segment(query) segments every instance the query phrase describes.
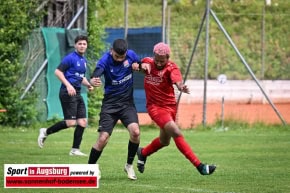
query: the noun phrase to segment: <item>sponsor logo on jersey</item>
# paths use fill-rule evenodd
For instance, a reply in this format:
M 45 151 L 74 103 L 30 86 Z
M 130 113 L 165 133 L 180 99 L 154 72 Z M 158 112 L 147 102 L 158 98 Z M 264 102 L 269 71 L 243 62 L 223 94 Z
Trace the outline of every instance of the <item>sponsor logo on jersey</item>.
M 132 78 L 132 74 L 130 74 L 128 75 L 122 79 L 120 80 L 112 80 L 112 85 L 119 85 L 131 79 Z
M 129 67 L 129 62 L 130 61 L 126 60 L 123 62 L 123 66 L 127 68 Z

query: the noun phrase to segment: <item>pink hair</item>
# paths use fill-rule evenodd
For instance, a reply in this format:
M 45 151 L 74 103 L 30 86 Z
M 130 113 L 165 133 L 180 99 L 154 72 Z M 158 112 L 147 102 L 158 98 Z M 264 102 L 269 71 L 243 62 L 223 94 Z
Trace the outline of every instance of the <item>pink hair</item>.
M 157 44 L 156 44 L 153 49 L 153 53 L 160 55 L 170 55 L 170 47 L 166 44 L 162 42 L 161 42 Z

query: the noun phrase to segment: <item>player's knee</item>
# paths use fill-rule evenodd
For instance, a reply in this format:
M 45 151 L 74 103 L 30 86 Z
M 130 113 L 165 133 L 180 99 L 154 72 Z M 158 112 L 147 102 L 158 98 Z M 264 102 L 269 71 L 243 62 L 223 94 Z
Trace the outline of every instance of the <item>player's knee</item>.
M 128 128 L 131 138 L 136 138 L 134 139 L 139 138 L 140 134 L 140 132 L 139 125 L 135 123 L 133 123 L 129 125 Z
M 105 132 L 101 132 L 99 137 L 97 141 L 97 143 L 102 144 L 106 144 L 108 141 L 110 137 L 110 135 L 109 134 Z
M 108 142 L 110 137 L 110 136 L 103 133 L 103 135 L 101 134 L 96 142 L 93 146 L 93 148 L 95 148 L 97 150 L 102 151 Z
M 132 131 L 132 136 L 136 138 L 138 138 L 140 135 L 140 131 L 139 127 L 135 129 Z
M 77 122 L 75 121 L 77 120 L 66 120 L 66 123 L 67 127 L 71 127 L 75 126 Z
M 87 125 L 87 119 L 83 118 L 84 119 L 79 119 L 77 120 L 77 124 L 80 125 L 80 126 L 85 128 Z

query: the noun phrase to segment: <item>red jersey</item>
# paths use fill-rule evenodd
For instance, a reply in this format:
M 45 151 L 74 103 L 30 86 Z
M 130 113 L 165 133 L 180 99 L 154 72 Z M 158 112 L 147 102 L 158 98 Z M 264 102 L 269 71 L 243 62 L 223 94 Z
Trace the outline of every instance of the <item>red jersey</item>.
M 170 61 L 168 61 L 164 68 L 161 70 L 157 69 L 154 63 L 154 62 L 153 58 L 147 57 L 143 59 L 142 58 L 142 63 L 146 63 L 150 64 L 151 68 L 150 74 L 148 74 L 147 70 L 146 72 L 144 80 L 144 85 L 146 96 L 146 106 L 155 105 L 161 106 L 174 105 L 176 104 L 175 92 L 174 91 L 173 84 L 177 82 L 181 82 L 182 80 L 182 76 L 180 71 L 178 67 L 174 62 Z

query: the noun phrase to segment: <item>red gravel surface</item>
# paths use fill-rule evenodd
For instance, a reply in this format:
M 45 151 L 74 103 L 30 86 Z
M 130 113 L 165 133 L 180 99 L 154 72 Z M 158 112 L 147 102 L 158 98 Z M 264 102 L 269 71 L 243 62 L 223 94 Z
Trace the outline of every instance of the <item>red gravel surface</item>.
M 274 110 L 270 104 L 240 104 L 224 103 L 224 120 L 235 120 L 243 122 L 254 123 L 261 122 L 267 124 L 283 124 L 281 120 Z M 202 124 L 203 118 L 203 103 L 194 103 L 192 104 L 180 104 L 179 107 L 177 117 L 177 122 L 182 129 L 193 128 L 197 126 Z M 218 120 L 221 120 L 222 105 L 217 103 L 206 104 L 206 117 L 205 115 L 206 124 L 209 125 L 214 123 Z M 274 104 L 275 108 L 279 113 L 286 124 L 290 124 L 290 103 L 281 103 L 279 104 Z M 143 125 L 151 124 L 153 123 L 147 113 L 140 113 L 139 116 L 140 124 Z

